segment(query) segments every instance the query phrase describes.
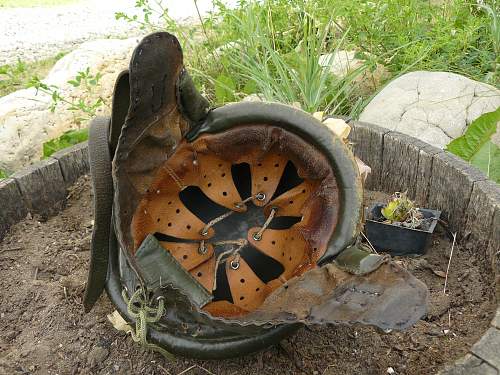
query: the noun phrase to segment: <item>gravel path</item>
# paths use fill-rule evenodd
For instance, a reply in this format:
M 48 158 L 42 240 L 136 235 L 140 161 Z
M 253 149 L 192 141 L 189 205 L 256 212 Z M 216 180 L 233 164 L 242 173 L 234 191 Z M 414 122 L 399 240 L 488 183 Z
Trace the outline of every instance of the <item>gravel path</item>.
M 18 58 L 25 61 L 32 61 L 54 56 L 61 51 L 70 51 L 84 41 L 101 38 L 114 37 L 130 37 L 140 35 L 142 31 L 122 20 L 116 21 L 114 12 L 121 11 L 129 14 L 141 12 L 133 8 L 136 0 L 114 0 L 110 1 L 96 0 L 83 0 L 75 4 L 53 7 L 42 8 L 38 7 L 30 8 L 0 8 L 0 65 L 16 62 Z M 196 16 L 196 10 L 193 2 L 188 0 L 184 1 L 168 1 L 170 13 L 173 17 L 179 20 Z M 211 0 L 198 0 L 198 4 L 203 14 L 211 8 Z

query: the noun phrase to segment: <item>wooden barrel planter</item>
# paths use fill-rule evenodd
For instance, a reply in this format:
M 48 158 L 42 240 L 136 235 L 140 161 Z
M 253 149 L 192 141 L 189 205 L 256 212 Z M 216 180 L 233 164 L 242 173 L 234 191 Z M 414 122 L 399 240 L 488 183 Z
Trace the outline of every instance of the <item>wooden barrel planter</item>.
M 448 222 L 449 230 L 457 233 L 457 240 L 478 252 L 474 255 L 489 267 L 483 271 L 492 275 L 493 282 L 491 288 L 497 304 L 500 300 L 500 186 L 488 180 L 483 173 L 455 156 L 409 136 L 373 125 L 359 122 L 351 122 L 352 130 L 350 137 L 355 154 L 373 169 L 366 182 L 366 189 L 390 193 L 407 190 L 409 197 L 415 200 L 420 207 L 428 207 L 442 211 L 442 217 Z M 0 212 L 0 240 L 11 226 L 25 218 L 28 213 L 49 217 L 58 213 L 64 205 L 68 189 L 78 178 L 89 171 L 87 143 L 83 143 L 56 153 L 51 157 L 18 172 L 9 178 L 0 181 L 0 201 L 2 205 Z M 489 327 L 478 341 L 469 348 L 466 356 L 444 368 L 439 374 L 500 374 L 500 306 Z

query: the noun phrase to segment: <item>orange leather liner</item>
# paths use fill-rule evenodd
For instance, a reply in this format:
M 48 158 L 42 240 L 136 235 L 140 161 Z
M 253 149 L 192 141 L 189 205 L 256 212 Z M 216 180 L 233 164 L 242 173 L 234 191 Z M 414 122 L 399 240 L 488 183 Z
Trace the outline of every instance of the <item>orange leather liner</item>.
M 215 261 L 216 263 L 215 257 L 209 258 L 209 260 L 190 270 L 191 275 L 199 282 L 210 292 L 212 292 L 214 282 L 215 270 Z
M 252 180 L 252 195 L 254 196 L 259 193 L 264 193 L 266 197 L 262 200 L 253 199 L 254 204 L 261 207 L 266 205 L 270 200 L 276 190 L 288 160 L 289 159 L 280 153 L 267 153 L 263 158 L 247 159 L 250 165 Z
M 243 212 L 248 208 L 240 202 L 247 197 L 240 196 L 232 178 L 232 164 L 248 163 L 250 167 L 252 203 L 263 208 L 263 218 L 269 217 L 272 208 L 277 208 L 275 216 L 301 216 L 301 220 L 288 229 L 283 230 L 265 229 L 259 242 L 252 236 L 262 228 L 255 227 L 240 235 L 253 247 L 282 264 L 285 271 L 277 278 L 265 284 L 251 269 L 258 265 L 250 265 L 240 256 L 237 270 L 231 268 L 231 261 L 236 258 L 232 254 L 224 263 L 233 304 L 227 301 L 216 301 L 205 306 L 204 310 L 213 315 L 226 317 L 242 315 L 259 307 L 271 292 L 292 278 L 316 266 L 316 261 L 324 252 L 337 221 L 338 211 L 338 191 L 333 172 L 324 157 L 295 135 L 274 127 L 255 125 L 227 131 L 220 134 L 202 136 L 192 143 L 181 141 L 173 153 L 157 171 L 154 178 L 147 188 L 132 218 L 131 229 L 135 251 L 149 233 L 160 233 L 181 239 L 199 241 L 204 240 L 208 251 L 203 255 L 199 250 L 199 242 L 161 242 L 163 247 L 211 293 L 214 284 L 216 256 L 215 249 L 210 242 L 215 233 L 213 228 L 209 228 L 206 234 L 201 233 L 207 225 L 186 208 L 179 197 L 179 193 L 188 186 L 198 186 L 208 198 L 231 211 Z M 304 179 L 301 184 L 285 192 L 271 201 L 289 161 L 296 167 L 298 175 Z M 261 200 L 255 199 L 257 193 L 265 193 L 265 198 Z
M 186 243 L 170 242 L 160 241 L 160 244 L 175 257 L 178 262 L 187 270 L 190 271 L 204 262 L 208 260 L 213 257 L 214 253 L 214 247 L 210 244 L 206 244 L 206 254 L 200 254 L 199 250 L 201 245 L 197 243 Z
M 305 212 L 304 206 L 306 202 L 311 196 L 311 195 L 316 189 L 319 184 L 317 181 L 306 180 L 306 181 L 282 194 L 271 201 L 264 211 L 266 215 L 270 215 L 271 208 L 276 207 L 278 208 L 275 216 L 290 216 L 301 217 Z
M 251 229 L 248 234 L 248 239 L 249 243 L 263 253 L 269 256 L 282 264 L 284 268 L 284 272 L 281 276 L 286 280 L 293 276 L 296 269 L 300 264 L 304 263 L 306 255 L 308 251 L 308 245 L 294 226 L 285 230 L 278 230 L 266 229 L 262 235 L 261 240 L 257 241 L 253 238 L 253 234 L 261 228 L 257 227 Z
M 223 300 L 212 302 L 206 305 L 203 310 L 207 312 L 213 316 L 224 317 L 231 317 L 244 315 L 248 313 L 248 311 L 241 308 L 227 301 Z
M 231 267 L 231 263 L 236 257 L 230 257 L 225 264 L 227 276 L 234 304 L 240 308 L 248 311 L 252 311 L 262 304 L 270 291 L 266 284 L 261 281 L 244 259 L 240 257 L 239 262 L 239 268 L 235 270 Z

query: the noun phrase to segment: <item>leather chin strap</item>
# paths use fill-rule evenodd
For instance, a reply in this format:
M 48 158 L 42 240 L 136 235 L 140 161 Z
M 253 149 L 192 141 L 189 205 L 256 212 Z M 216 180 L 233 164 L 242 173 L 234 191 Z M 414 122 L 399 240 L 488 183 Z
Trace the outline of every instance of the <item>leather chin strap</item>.
M 114 189 L 112 174 L 112 161 L 115 157 L 118 146 L 118 142 L 130 111 L 138 103 L 137 94 L 134 96 L 133 89 L 137 90 L 136 86 L 139 81 L 145 87 L 151 88 L 156 83 L 160 92 L 168 89 L 169 85 L 173 87 L 175 93 L 174 100 L 183 119 L 184 131 L 198 124 L 206 116 L 208 109 L 208 102 L 197 91 L 188 73 L 181 66 L 176 69 L 177 60 L 164 59 L 162 52 L 149 57 L 153 60 L 146 64 L 140 65 L 134 64 L 134 57 L 131 62 L 134 77 L 126 70 L 120 73 L 117 78 L 113 94 L 112 113 L 111 119 L 105 118 L 97 118 L 90 123 L 89 130 L 89 161 L 93 184 L 94 194 L 94 217 L 95 223 L 93 231 L 91 261 L 84 299 L 84 307 L 86 311 L 90 311 L 104 289 L 108 267 L 108 256 L 111 239 L 111 234 L 115 230 L 112 218 Z M 171 54 L 171 44 L 165 44 L 165 39 L 177 42 L 175 37 L 167 33 L 158 33 L 143 39 L 142 48 L 146 45 L 157 44 L 153 49 L 157 48 L 167 55 Z M 173 77 L 171 82 L 167 80 L 157 85 L 155 74 L 151 72 L 150 65 L 163 67 L 166 60 L 170 65 L 164 70 L 177 70 L 178 74 Z M 130 105 L 132 96 L 134 100 L 134 105 Z M 131 264 L 135 263 L 133 258 L 130 258 Z M 146 116 L 143 120 L 148 121 Z M 161 111 L 161 107 L 156 110 Z

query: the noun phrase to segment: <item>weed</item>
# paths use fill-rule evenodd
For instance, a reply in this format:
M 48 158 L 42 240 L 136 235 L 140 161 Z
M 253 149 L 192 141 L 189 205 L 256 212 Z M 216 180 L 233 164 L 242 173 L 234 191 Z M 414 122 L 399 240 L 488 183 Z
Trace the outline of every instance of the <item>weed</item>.
M 40 80 L 40 78 L 35 76 L 30 81 L 29 86 L 37 89 L 35 90 L 51 95 L 52 101 L 50 109 L 53 113 L 57 106 L 61 103 L 66 105 L 68 110 L 73 112 L 75 116 L 74 119 L 77 124 L 87 121 L 96 116 L 97 110 L 105 104 L 105 100 L 101 97 L 93 99 L 97 87 L 102 76 L 100 72 L 94 75 L 90 73 L 90 68 L 88 67 L 83 71 L 78 72 L 75 78 L 67 82 L 74 87 L 78 87 L 82 89 L 83 93 L 79 99 L 69 99 L 61 95 L 60 88 L 54 85 L 49 85 Z
M 85 129 L 71 130 L 67 131 L 57 138 L 44 143 L 43 146 L 43 157 L 45 158 L 50 156 L 54 153 L 60 150 L 85 141 L 88 139 L 88 128 L 83 128 Z
M 25 88 L 29 85 L 29 82 L 34 75 L 41 76 L 45 76 L 57 61 L 66 54 L 62 52 L 51 58 L 33 62 L 26 62 L 20 59 L 14 64 L 0 66 L 0 97 L 20 89 Z
M 54 85 L 48 85 L 40 80 L 38 77 L 33 77 L 30 83 L 36 90 L 51 95 L 52 101 L 50 109 L 53 113 L 60 104 L 66 105 L 67 110 L 74 112 L 74 120 L 78 125 L 95 117 L 98 109 L 107 103 L 101 96 L 94 100 L 96 88 L 99 86 L 102 75 L 99 71 L 95 75 L 90 72 L 90 68 L 88 67 L 83 71 L 78 72 L 74 79 L 67 82 L 74 87 L 82 89 L 83 94 L 77 99 L 68 99 L 61 94 L 60 88 Z M 43 157 L 47 157 L 59 150 L 84 141 L 88 139 L 88 129 L 84 128 L 80 129 L 67 131 L 59 137 L 48 141 L 43 144 Z

